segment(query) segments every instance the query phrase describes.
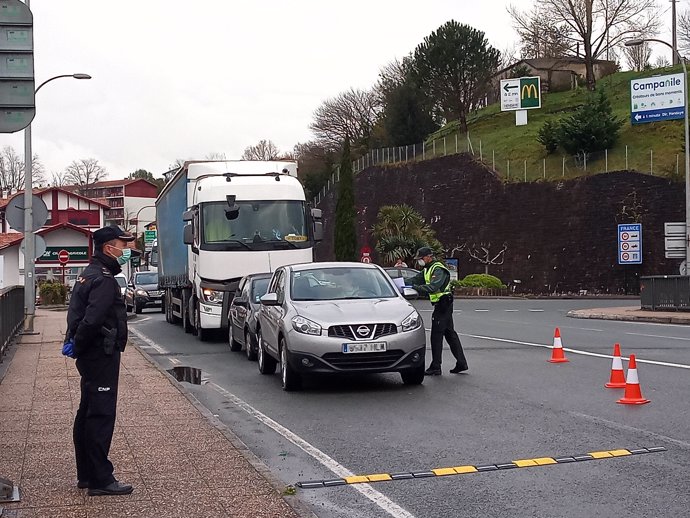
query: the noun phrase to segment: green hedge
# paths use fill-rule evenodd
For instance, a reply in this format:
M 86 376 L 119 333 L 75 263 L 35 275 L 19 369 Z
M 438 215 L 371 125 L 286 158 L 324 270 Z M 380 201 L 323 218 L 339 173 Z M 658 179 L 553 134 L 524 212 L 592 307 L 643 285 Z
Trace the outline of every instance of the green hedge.
M 499 278 L 488 274 L 469 274 L 461 280 L 456 280 L 451 283 L 451 287 L 467 287 L 484 288 L 497 289 L 506 288 Z
M 67 287 L 61 283 L 56 281 L 47 281 L 40 284 L 39 289 L 40 297 L 43 304 L 48 305 L 52 305 L 65 304 L 68 291 Z

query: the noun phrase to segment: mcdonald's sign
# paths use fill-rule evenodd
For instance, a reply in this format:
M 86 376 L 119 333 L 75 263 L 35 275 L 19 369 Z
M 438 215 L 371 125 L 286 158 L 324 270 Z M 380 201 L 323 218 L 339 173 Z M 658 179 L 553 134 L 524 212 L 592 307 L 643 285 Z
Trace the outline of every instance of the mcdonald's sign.
M 533 109 L 541 107 L 541 100 L 540 77 L 536 76 L 534 77 L 526 77 L 502 80 L 500 88 L 501 92 L 501 111 L 507 111 Z

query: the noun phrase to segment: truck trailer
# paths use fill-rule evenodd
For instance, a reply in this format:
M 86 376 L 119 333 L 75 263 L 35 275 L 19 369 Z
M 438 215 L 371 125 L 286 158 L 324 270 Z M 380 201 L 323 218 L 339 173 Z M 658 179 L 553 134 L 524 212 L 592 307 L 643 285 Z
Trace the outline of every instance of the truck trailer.
M 314 244 L 322 238 L 321 210 L 307 207 L 303 188 L 297 177 L 297 163 L 293 161 L 189 161 L 184 163 L 165 186 L 156 200 L 157 246 L 159 286 L 165 293 L 164 298 L 166 321 L 181 324 L 185 331 L 194 334 L 201 340 L 207 340 L 217 330 L 227 331 L 229 306 L 241 277 L 251 273 L 272 272 L 279 266 L 313 261 Z

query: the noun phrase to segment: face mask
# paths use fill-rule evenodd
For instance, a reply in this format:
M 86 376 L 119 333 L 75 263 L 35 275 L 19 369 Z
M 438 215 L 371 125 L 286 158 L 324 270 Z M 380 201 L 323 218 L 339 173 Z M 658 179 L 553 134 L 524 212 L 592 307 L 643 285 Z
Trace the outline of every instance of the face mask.
M 417 262 L 420 267 L 424 267 L 426 264 L 424 260 L 423 259 L 419 259 L 418 261 L 417 259 Z
M 116 258 L 117 263 L 121 266 L 125 264 L 130 260 L 131 256 L 131 249 L 127 248 L 121 249 L 118 248 L 113 246 L 112 248 L 114 248 L 121 251 L 121 255 L 120 256 Z

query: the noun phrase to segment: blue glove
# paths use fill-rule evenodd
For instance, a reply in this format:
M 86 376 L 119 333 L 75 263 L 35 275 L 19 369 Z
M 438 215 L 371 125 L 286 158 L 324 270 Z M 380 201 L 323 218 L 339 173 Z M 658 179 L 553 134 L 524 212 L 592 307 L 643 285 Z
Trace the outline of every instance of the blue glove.
M 71 337 L 67 342 L 63 344 L 62 353 L 63 355 L 68 357 L 71 358 L 76 358 L 76 356 L 74 350 L 74 345 L 73 340 Z

